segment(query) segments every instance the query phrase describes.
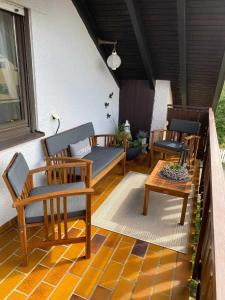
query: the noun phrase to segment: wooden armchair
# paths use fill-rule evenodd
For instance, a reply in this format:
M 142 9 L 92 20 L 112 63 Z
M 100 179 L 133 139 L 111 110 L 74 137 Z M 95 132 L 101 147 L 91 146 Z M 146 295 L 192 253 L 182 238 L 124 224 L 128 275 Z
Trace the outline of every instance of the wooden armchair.
M 3 174 L 3 178 L 11 194 L 13 202 L 13 207 L 17 208 L 18 220 L 18 225 L 22 251 L 24 258 L 24 265 L 28 264 L 28 248 L 32 249 L 38 247 L 47 247 L 55 245 L 78 243 L 84 242 L 86 246 L 86 257 L 90 258 L 91 228 L 91 195 L 94 191 L 90 186 L 91 169 L 89 164 L 85 162 L 75 162 L 42 167 L 34 170 L 29 170 L 27 163 L 21 153 L 16 153 Z M 86 237 L 71 238 L 68 234 L 68 218 L 80 219 L 84 221 L 86 225 Z M 44 227 L 45 237 L 43 241 L 33 242 L 27 240 L 26 228 L 42 224 Z M 68 183 L 68 173 L 73 173 L 79 169 L 86 169 L 86 182 L 82 181 L 82 177 L 79 182 Z M 38 174 L 42 172 L 47 173 L 48 185 L 34 187 L 35 174 Z
M 197 154 L 199 142 L 200 137 L 198 135 L 200 128 L 200 123 L 192 121 L 182 120 L 173 119 L 170 125 L 168 130 L 161 129 L 152 131 L 152 135 L 150 147 L 150 166 L 153 161 L 155 152 L 159 152 L 163 154 L 164 159 L 167 154 L 172 155 L 178 155 L 180 160 L 184 150 L 187 150 L 188 154 L 188 159 L 189 165 L 194 164 Z

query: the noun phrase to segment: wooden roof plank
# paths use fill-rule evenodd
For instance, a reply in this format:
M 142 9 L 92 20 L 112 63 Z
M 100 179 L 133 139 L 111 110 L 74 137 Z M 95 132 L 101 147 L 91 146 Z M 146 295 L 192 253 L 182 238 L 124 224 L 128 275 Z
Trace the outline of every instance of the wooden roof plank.
M 84 0 L 76 1 L 78 0 L 72 0 L 72 2 L 77 10 L 77 11 L 81 18 L 87 30 L 95 45 L 104 61 L 106 65 L 106 58 L 104 53 L 98 44 L 98 38 L 99 38 L 97 26 L 96 22 L 89 10 L 89 9 Z M 118 79 L 111 69 L 109 68 L 108 68 L 118 87 L 119 87 L 119 83 Z
M 187 58 L 186 49 L 186 1 L 184 0 L 177 0 L 177 16 L 178 20 L 177 24 L 178 28 L 179 54 L 180 78 L 181 86 L 180 91 L 181 93 L 182 105 L 185 106 L 188 104 L 187 85 L 187 65 L 186 56 Z
M 151 89 L 155 89 L 155 81 L 150 53 L 149 49 L 148 48 L 147 42 L 144 31 L 143 26 L 141 19 L 139 10 L 134 0 L 125 0 L 130 17 L 133 28 L 137 42 L 140 53 L 147 76 Z
M 212 106 L 214 110 L 216 109 L 222 90 L 224 84 L 225 76 L 225 51 L 224 53 L 220 69 L 218 76 L 217 84 L 216 86 L 214 95 L 213 100 Z

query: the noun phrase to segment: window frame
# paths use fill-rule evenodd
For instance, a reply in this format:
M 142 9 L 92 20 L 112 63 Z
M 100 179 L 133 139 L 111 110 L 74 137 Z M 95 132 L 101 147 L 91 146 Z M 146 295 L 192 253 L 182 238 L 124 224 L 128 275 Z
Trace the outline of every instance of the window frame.
M 18 62 L 19 76 L 20 95 L 19 95 L 21 102 L 21 111 L 22 119 L 11 123 L 0 124 L 0 150 L 23 143 L 30 140 L 44 136 L 44 133 L 37 131 L 36 112 L 35 98 L 34 91 L 33 73 L 32 62 L 32 53 L 30 36 L 30 32 L 29 13 L 28 9 L 24 8 L 24 15 L 18 14 L 0 7 L 0 9 L 14 16 L 14 22 L 16 37 L 16 42 Z

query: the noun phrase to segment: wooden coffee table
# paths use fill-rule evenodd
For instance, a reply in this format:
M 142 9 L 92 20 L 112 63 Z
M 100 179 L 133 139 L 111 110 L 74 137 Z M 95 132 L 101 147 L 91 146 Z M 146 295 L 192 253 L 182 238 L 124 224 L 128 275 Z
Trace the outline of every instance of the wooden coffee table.
M 160 177 L 159 173 L 163 166 L 170 163 L 162 160 L 159 160 L 157 164 L 150 175 L 149 176 L 145 184 L 145 193 L 144 200 L 143 215 L 147 215 L 150 191 L 154 191 L 160 193 L 184 198 L 183 203 L 180 221 L 180 225 L 184 224 L 185 217 L 189 194 L 190 194 L 191 190 L 192 181 L 191 180 L 187 182 L 177 182 Z

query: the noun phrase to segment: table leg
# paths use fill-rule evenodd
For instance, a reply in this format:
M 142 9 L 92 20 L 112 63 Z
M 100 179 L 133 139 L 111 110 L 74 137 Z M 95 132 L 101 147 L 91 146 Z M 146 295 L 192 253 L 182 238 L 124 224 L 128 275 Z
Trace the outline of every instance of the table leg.
M 143 211 L 143 215 L 147 215 L 148 210 L 149 196 L 149 190 L 145 185 L 144 203 Z
M 184 225 L 184 223 L 186 212 L 187 205 L 188 201 L 188 196 L 190 195 L 185 195 L 184 197 L 181 216 L 180 223 L 180 225 Z

